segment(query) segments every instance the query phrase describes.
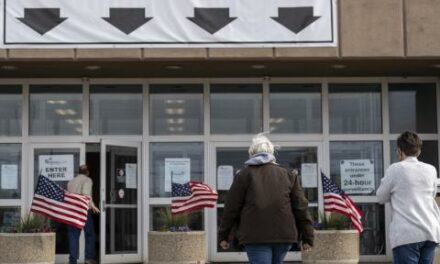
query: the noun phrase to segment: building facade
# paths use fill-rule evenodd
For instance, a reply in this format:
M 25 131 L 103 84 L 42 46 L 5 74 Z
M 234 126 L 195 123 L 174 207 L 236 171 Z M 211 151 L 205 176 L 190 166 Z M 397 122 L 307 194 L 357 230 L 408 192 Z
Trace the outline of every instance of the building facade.
M 440 51 L 440 2 L 435 0 L 341 0 L 333 2 L 335 9 L 334 46 L 302 45 L 197 46 L 161 47 L 142 45 L 120 45 L 116 47 L 87 45 L 47 45 L 7 44 L 5 35 L 0 55 L 0 151 L 1 178 L 0 193 L 0 227 L 6 228 L 29 210 L 38 174 L 48 174 L 64 187 L 81 164 L 86 163 L 91 167 L 94 184 L 94 199 L 103 212 L 95 217 L 99 247 L 98 254 L 102 263 L 140 262 L 148 260 L 148 231 L 161 229 L 159 211 L 170 206 L 170 170 L 182 170 L 185 178 L 203 181 L 217 188 L 220 194 L 217 208 L 200 211 L 191 216 L 190 229 L 207 231 L 208 260 L 219 262 L 247 260 L 245 255 L 237 246 L 225 252 L 218 247 L 216 234 L 227 191 L 234 172 L 243 166 L 251 137 L 258 132 L 270 132 L 269 137 L 279 148 L 276 154 L 279 164 L 301 172 L 303 185 L 315 220 L 323 206 L 320 178 L 321 171 L 347 191 L 364 212 L 360 249 L 362 261 L 379 262 L 391 259 L 391 249 L 387 240 L 390 206 L 377 204 L 375 193 L 386 168 L 396 160 L 396 138 L 404 130 L 415 130 L 424 141 L 421 160 L 439 167 Z M 57 262 L 67 261 L 66 227 L 57 226 Z M 300 253 L 293 251 L 288 254 L 288 260 L 301 260 Z M 64 164 L 61 170 L 54 169 L 53 164 Z

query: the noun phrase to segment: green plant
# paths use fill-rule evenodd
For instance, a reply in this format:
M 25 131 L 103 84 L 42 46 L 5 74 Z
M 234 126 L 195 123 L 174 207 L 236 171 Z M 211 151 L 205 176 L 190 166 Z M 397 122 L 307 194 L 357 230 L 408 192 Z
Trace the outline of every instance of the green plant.
M 342 214 L 338 213 L 321 213 L 319 214 L 321 222 L 317 224 L 316 228 L 322 230 L 343 230 L 350 229 L 351 220 L 346 216 Z
M 158 215 L 161 226 L 160 230 L 163 231 L 168 231 L 175 232 L 182 231 L 180 232 L 189 231 L 188 222 L 188 218 L 189 218 L 188 214 L 182 214 L 174 215 L 172 214 L 170 209 L 168 208 L 166 209 L 161 209 L 158 213 Z
M 7 232 L 14 233 L 44 233 L 51 232 L 49 221 L 44 217 L 32 214 L 28 214 L 23 218 L 20 221 L 15 227 L 10 228 L 10 230 L 6 230 Z

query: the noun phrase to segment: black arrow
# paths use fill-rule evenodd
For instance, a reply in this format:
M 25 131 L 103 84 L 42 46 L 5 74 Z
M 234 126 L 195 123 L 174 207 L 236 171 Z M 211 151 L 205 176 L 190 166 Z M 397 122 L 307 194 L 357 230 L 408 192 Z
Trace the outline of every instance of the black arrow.
M 229 8 L 194 8 L 194 17 L 186 17 L 191 21 L 211 34 L 215 33 L 236 19 L 238 17 L 229 17 Z
M 106 20 L 109 23 L 123 32 L 128 35 L 129 34 L 153 18 L 151 17 L 145 17 L 145 8 L 110 8 L 110 17 L 103 17 L 102 19 Z
M 60 17 L 60 8 L 24 8 L 24 18 L 16 18 L 40 34 L 43 35 L 57 26 L 67 19 Z
M 319 16 L 313 16 L 313 7 L 296 7 L 294 8 L 279 8 L 278 11 L 279 12 L 278 17 L 271 17 L 276 21 L 290 30 L 296 34 L 300 32 L 315 21 L 321 17 Z

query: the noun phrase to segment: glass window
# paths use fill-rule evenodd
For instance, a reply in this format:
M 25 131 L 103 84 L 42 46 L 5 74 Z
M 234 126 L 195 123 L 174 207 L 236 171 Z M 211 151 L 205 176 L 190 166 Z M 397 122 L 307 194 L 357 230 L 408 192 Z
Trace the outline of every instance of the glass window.
M 0 199 L 21 199 L 21 149 L 21 144 L 0 144 Z
M 437 174 L 438 172 L 439 167 L 438 154 L 438 141 L 433 141 L 423 140 L 422 150 L 420 156 L 417 158 L 421 161 L 432 165 L 437 168 Z M 390 141 L 390 157 L 391 163 L 394 163 L 399 161 L 397 155 L 397 141 Z
M 150 85 L 150 134 L 155 135 L 198 135 L 203 134 L 203 85 L 197 84 L 191 84 L 187 85 Z
M 299 175 L 302 175 L 302 169 L 314 168 L 316 175 L 314 175 L 314 179 L 305 178 L 311 176 L 304 172 L 304 177 L 300 176 L 300 180 L 304 190 L 305 195 L 309 202 L 314 203 L 318 203 L 318 174 L 317 147 L 283 147 L 282 149 L 277 151 L 276 155 L 277 159 L 277 163 L 286 168 L 293 169 L 298 171 Z
M 339 134 L 357 134 L 382 133 L 381 93 L 381 88 L 380 84 L 331 84 L 329 87 L 329 113 L 330 133 Z
M 410 130 L 420 133 L 437 133 L 437 118 L 436 95 L 436 84 L 389 84 L 389 104 L 390 126 L 390 133 L 400 133 L 406 130 Z
M 255 134 L 262 131 L 262 84 L 213 84 L 211 87 L 211 134 Z
M 21 217 L 20 208 L 18 207 L 0 207 L 0 232 L 9 232 L 13 231 L 15 226 L 20 222 Z
M 22 90 L 21 86 L 0 86 L 0 136 L 21 136 L 22 132 L 21 117 L 22 119 Z
M 204 166 L 203 143 L 190 142 L 192 143 L 150 143 L 150 197 L 171 197 L 171 183 L 173 179 L 171 167 L 179 166 L 183 172 L 182 179 L 188 178 L 191 180 L 203 181 L 204 177 Z
M 82 135 L 82 87 L 79 85 L 30 85 L 30 135 Z
M 142 85 L 92 85 L 90 88 L 90 135 L 142 135 Z
M 360 255 L 386 255 L 385 222 L 385 211 L 383 205 L 375 204 L 357 204 L 358 206 L 364 214 L 362 218 L 362 223 L 365 230 L 361 233 L 360 240 Z
M 152 206 L 151 209 L 150 220 L 151 218 L 150 225 L 150 230 L 157 231 L 170 231 L 166 229 L 167 224 L 161 216 L 161 212 L 164 210 L 170 210 L 170 206 Z M 204 230 L 204 210 L 197 211 L 192 211 L 187 214 L 187 225 L 190 230 L 195 231 Z
M 345 141 L 343 142 L 330 142 L 331 180 L 345 191 L 348 195 L 374 195 L 376 190 L 380 184 L 380 180 L 383 176 L 383 151 L 382 142 L 370 141 Z
M 270 129 L 272 133 L 322 133 L 321 91 L 321 84 L 272 84 L 270 87 Z

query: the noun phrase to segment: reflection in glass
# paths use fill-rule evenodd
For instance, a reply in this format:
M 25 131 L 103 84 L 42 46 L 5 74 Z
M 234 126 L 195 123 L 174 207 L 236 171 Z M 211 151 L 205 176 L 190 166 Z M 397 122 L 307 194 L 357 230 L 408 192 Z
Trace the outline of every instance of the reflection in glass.
M 270 84 L 270 129 L 272 133 L 322 133 L 322 128 L 321 93 L 321 88 L 320 84 Z
M 77 174 L 79 170 L 80 154 L 80 150 L 76 148 L 67 148 L 63 149 L 53 148 L 42 148 L 38 149 L 34 149 L 34 189 L 36 186 L 38 177 L 40 174 L 41 169 L 39 163 L 40 156 L 55 155 L 73 155 L 73 161 L 74 175 L 70 175 L 73 177 Z M 67 229 L 67 225 L 59 223 L 54 221 L 50 221 L 50 225 L 56 234 L 56 254 L 68 254 L 69 250 Z M 60 181 L 55 181 L 58 185 L 67 190 L 67 185 L 70 178 L 68 179 L 64 179 Z
M 138 208 L 107 208 L 105 213 L 106 217 L 106 225 L 105 229 L 106 235 L 106 239 L 105 244 L 106 254 L 124 254 L 137 253 L 138 251 L 137 209 Z
M 8 232 L 13 231 L 16 226 L 20 221 L 21 215 L 20 208 L 18 207 L 0 207 L 0 232 Z
M 364 214 L 362 218 L 362 223 L 365 230 L 361 233 L 360 240 L 360 255 L 386 255 L 385 228 L 385 211 L 383 205 L 375 204 L 357 204 L 358 206 Z
M 312 165 L 313 163 L 316 167 L 316 178 L 312 180 L 306 179 L 308 183 L 312 183 L 316 183 L 315 187 L 311 187 L 311 184 L 307 184 L 307 187 L 303 187 L 305 195 L 309 202 L 315 203 L 318 202 L 318 176 L 317 147 L 283 147 L 282 149 L 277 151 L 276 155 L 278 163 L 282 166 L 291 170 L 297 170 L 299 174 L 299 179 L 303 185 L 301 174 L 302 176 L 302 164 L 308 164 Z
M 170 178 L 167 182 L 165 174 L 165 159 L 172 158 L 182 158 L 190 160 L 190 179 L 192 180 L 203 181 L 204 177 L 204 164 L 203 143 L 190 142 L 188 143 L 150 143 L 150 197 L 171 197 L 171 183 Z
M 90 88 L 90 135 L 142 135 L 142 85 L 92 85 Z
M 432 165 L 437 169 L 437 174 L 438 172 L 439 167 L 438 158 L 438 143 L 437 141 L 433 141 L 423 140 L 422 150 L 420 156 L 417 158 L 421 161 Z M 397 151 L 397 141 L 392 140 L 394 141 L 390 141 L 390 157 L 391 163 L 394 163 L 400 161 L 398 160 Z
M 21 136 L 22 132 L 22 119 L 22 90 L 21 86 L 8 86 L 2 85 L 0 88 L 0 136 Z
M 199 135 L 203 133 L 203 85 L 197 84 L 192 84 L 188 85 L 150 85 L 150 134 L 155 135 Z
M 220 241 L 218 241 L 217 246 L 217 252 L 242 252 L 244 251 L 244 247 L 241 245 L 240 245 L 235 233 L 236 231 L 236 229 L 232 231 L 231 230 L 232 234 L 230 236 L 230 248 L 225 250 L 220 247 L 219 244 Z M 221 221 L 224 210 L 224 208 L 217 208 L 217 227 L 221 226 L 220 225 L 220 221 Z M 216 241 L 218 240 L 217 238 Z
M 374 195 L 376 190 L 380 184 L 380 180 L 383 176 L 383 157 L 382 142 L 370 141 L 345 141 L 343 142 L 330 142 L 330 166 L 331 180 L 350 195 Z M 358 179 L 364 179 L 372 182 L 366 185 L 348 184 L 351 190 L 358 187 L 361 187 L 369 190 L 372 186 L 375 190 L 367 193 L 364 191 L 350 191 L 341 187 L 341 172 L 344 166 L 349 162 L 355 160 L 361 160 L 366 163 L 373 162 L 373 167 L 374 173 L 372 173 L 368 170 L 367 172 L 359 173 L 354 176 Z M 347 177 L 352 174 L 347 173 L 343 173 L 342 177 Z M 359 168 L 364 170 L 367 166 Z M 344 178 L 343 180 L 349 180 Z
M 347 134 L 352 133 L 356 134 L 369 133 L 382 133 L 381 93 L 381 88 L 380 84 L 331 84 L 329 87 L 329 115 L 330 133 L 337 134 Z
M 30 135 L 81 135 L 83 126 L 82 113 L 82 87 L 79 85 L 30 85 Z
M 21 144 L 0 144 L 0 199 L 20 199 L 21 197 L 21 159 Z
M 437 118 L 436 95 L 436 87 L 435 83 L 431 84 L 424 83 L 426 84 L 389 84 L 389 104 L 390 126 L 390 133 L 401 133 L 406 130 L 410 130 L 420 133 L 437 133 Z
M 151 222 L 150 230 L 157 231 L 170 231 L 166 229 L 166 225 L 167 225 L 164 220 L 160 218 L 160 212 L 165 209 L 170 210 L 170 206 L 152 206 L 151 209 L 150 220 L 151 218 L 150 224 Z M 194 211 L 187 214 L 188 216 L 188 225 L 189 229 L 193 231 L 204 230 L 204 210 L 200 210 L 198 211 Z
M 213 84 L 211 87 L 211 134 L 255 134 L 262 131 L 262 84 Z

